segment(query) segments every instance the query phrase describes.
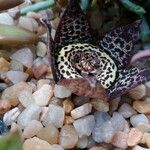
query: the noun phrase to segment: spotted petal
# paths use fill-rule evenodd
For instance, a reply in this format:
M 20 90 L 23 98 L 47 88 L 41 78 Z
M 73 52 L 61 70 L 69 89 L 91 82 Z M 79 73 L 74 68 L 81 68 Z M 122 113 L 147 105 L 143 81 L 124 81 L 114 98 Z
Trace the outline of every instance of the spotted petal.
M 120 70 L 118 76 L 118 77 L 115 82 L 113 86 L 111 86 L 108 90 L 110 99 L 112 99 L 122 95 L 123 94 L 124 94 L 130 90 L 130 89 L 135 87 L 140 84 L 144 83 L 148 81 L 150 81 L 150 70 L 146 69 L 141 69 L 134 67 L 134 68 L 127 70 Z
M 138 38 L 139 27 L 141 22 L 140 20 L 137 21 L 131 24 L 121 27 L 118 28 L 108 33 L 104 36 L 100 42 L 100 48 L 104 50 L 108 53 L 109 53 L 111 57 L 115 60 L 117 65 L 118 65 L 118 68 L 125 68 L 129 63 L 132 56 L 132 50 L 134 45 Z
M 69 44 L 84 43 L 92 43 L 93 40 L 92 39 L 90 27 L 86 19 L 85 15 L 81 9 L 79 5 L 78 0 L 70 0 L 70 4 L 67 7 L 62 17 L 55 36 L 55 48 L 57 52 L 63 47 L 69 45 Z
M 87 79 L 81 78 L 78 78 L 74 79 L 64 79 L 59 81 L 58 84 L 60 84 L 67 87 L 68 88 L 73 92 L 71 93 L 73 93 L 79 96 L 83 96 L 87 97 L 94 98 L 100 97 L 101 99 L 106 100 L 108 99 L 108 95 L 106 90 L 105 90 L 101 84 L 97 83 L 90 83 Z

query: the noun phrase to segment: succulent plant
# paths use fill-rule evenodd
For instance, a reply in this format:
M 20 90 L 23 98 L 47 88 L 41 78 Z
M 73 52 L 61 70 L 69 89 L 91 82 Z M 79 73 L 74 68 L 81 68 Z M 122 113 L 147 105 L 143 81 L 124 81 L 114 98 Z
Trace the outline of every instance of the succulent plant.
M 57 83 L 66 86 L 71 89 L 74 93 L 78 95 L 82 95 L 92 97 L 98 97 L 103 96 L 104 98 L 107 94 L 110 99 L 115 98 L 125 93 L 138 85 L 150 80 L 150 69 L 140 69 L 135 67 L 129 66 L 132 55 L 132 50 L 134 45 L 138 38 L 138 34 L 139 28 L 141 21 L 139 20 L 133 23 L 116 29 L 108 33 L 99 41 L 94 41 L 91 30 L 84 13 L 82 11 L 77 0 L 71 0 L 64 13 L 62 17 L 55 36 L 54 40 L 52 39 L 51 34 L 51 26 L 49 21 L 43 20 L 47 26 L 49 30 L 49 43 L 50 57 L 54 78 Z

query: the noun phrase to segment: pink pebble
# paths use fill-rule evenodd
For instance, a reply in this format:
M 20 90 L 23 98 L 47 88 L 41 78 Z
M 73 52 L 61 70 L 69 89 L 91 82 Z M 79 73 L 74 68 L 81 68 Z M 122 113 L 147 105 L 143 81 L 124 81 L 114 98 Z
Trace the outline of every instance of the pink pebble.
M 142 133 L 138 128 L 132 128 L 129 133 L 127 141 L 128 146 L 133 146 L 137 145 L 140 141 L 142 137 L 143 134 Z

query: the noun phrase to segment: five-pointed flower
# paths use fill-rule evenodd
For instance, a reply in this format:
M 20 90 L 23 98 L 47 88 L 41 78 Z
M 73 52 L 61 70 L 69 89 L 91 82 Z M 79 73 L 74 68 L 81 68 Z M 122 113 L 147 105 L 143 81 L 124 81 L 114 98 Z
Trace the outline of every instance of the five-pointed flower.
M 115 98 L 125 93 L 140 84 L 144 83 L 150 79 L 150 70 L 146 69 L 141 69 L 134 67 L 129 66 L 132 55 L 132 50 L 134 45 L 138 38 L 138 33 L 140 24 L 140 20 L 133 23 L 116 29 L 108 33 L 99 41 L 95 42 L 93 39 L 90 27 L 84 13 L 81 10 L 77 0 L 71 0 L 64 13 L 58 26 L 54 40 L 52 39 L 51 34 L 51 26 L 49 21 L 46 21 L 46 24 L 49 30 L 49 42 L 48 44 L 50 52 L 50 57 L 52 69 L 55 81 L 60 84 L 64 85 L 72 90 L 75 94 L 87 96 L 92 97 L 104 97 L 106 92 L 110 99 Z

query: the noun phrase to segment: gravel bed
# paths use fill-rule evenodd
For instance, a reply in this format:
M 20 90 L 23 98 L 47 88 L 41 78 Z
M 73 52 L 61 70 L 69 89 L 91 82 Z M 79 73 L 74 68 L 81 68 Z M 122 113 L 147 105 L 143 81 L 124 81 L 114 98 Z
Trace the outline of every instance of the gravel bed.
M 1 116 L 0 125 L 0 134 L 19 132 L 22 138 L 23 150 L 54 150 L 77 149 L 102 150 L 122 150 L 126 149 L 137 150 L 146 150 L 150 149 L 150 83 L 143 84 L 133 89 L 128 93 L 122 97 L 119 97 L 111 101 L 104 100 L 100 97 L 91 99 L 74 95 L 70 90 L 62 86 L 54 84 L 51 68 L 47 55 L 46 36 L 47 38 L 46 29 L 39 21 L 40 17 L 47 14 L 43 11 L 38 13 L 30 12 L 25 16 L 21 16 L 17 17 L 17 10 L 22 6 L 0 13 L 0 24 L 13 25 L 23 28 L 34 33 L 40 33 L 41 35 L 39 41 L 35 44 L 31 46 L 31 45 L 20 46 L 19 48 L 11 48 L 8 50 L 0 50 L 0 112 Z M 56 18 L 53 22 L 53 37 L 60 19 Z

